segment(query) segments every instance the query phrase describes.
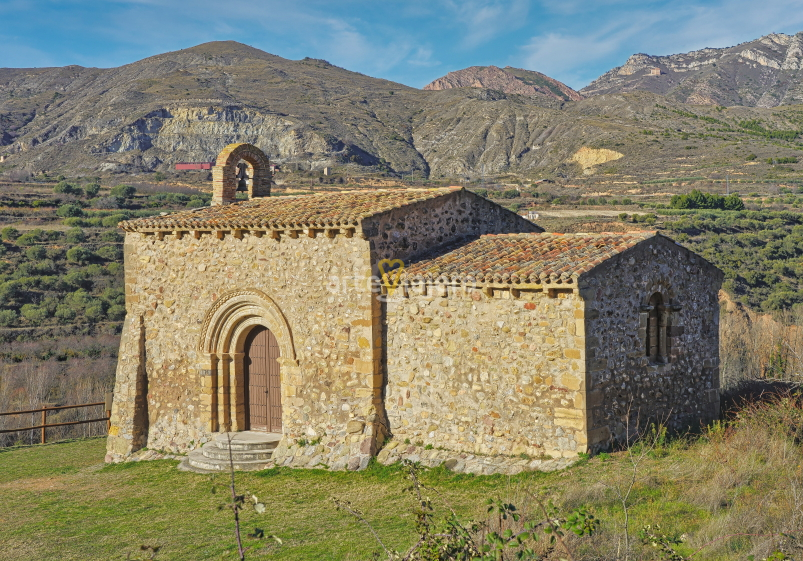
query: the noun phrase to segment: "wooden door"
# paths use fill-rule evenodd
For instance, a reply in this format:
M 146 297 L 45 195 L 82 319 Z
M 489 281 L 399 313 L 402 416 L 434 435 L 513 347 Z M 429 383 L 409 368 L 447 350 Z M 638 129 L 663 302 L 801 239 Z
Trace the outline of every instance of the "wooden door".
M 281 392 L 280 375 L 278 359 L 280 355 L 278 344 L 276 339 L 269 329 L 259 326 L 251 330 L 246 340 L 244 363 L 245 367 L 249 425 L 250 430 L 258 430 L 272 432 L 281 432 L 282 428 L 281 411 Z

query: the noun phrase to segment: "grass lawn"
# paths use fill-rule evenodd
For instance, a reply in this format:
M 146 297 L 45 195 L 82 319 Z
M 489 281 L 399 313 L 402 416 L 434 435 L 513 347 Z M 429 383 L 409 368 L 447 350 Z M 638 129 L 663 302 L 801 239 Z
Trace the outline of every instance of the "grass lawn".
M 163 546 L 157 559 L 234 559 L 233 520 L 230 511 L 216 509 L 230 498 L 227 475 L 213 477 L 177 471 L 177 461 L 155 461 L 104 466 L 105 440 L 101 438 L 3 450 L 0 454 L 0 491 L 4 505 L 0 513 L 0 559 L 51 560 L 124 559 L 129 551 L 136 559 L 140 545 Z M 414 542 L 413 500 L 404 490 L 408 485 L 398 468 L 376 467 L 360 473 L 333 473 L 317 470 L 275 470 L 258 473 L 236 473 L 238 492 L 256 493 L 269 509 L 262 516 L 249 509 L 243 516 L 243 528 L 250 533 L 256 526 L 283 539 L 282 547 L 268 540 L 248 543 L 256 546 L 247 557 L 279 559 L 368 559 L 378 547 L 366 527 L 333 506 L 331 496 L 348 500 L 369 518 L 388 546 L 401 549 Z M 478 478 L 440 473 L 427 477 L 461 513 L 482 512 L 485 498 L 515 485 L 504 476 Z M 544 477 L 536 474 L 526 477 L 532 482 Z
M 616 493 L 634 485 L 628 497 L 630 560 L 659 559 L 658 550 L 640 543 L 637 532 L 646 524 L 660 525 L 662 534 L 686 536 L 677 551 L 696 560 L 764 559 L 786 542 L 773 533 L 803 531 L 803 502 L 796 499 L 803 487 L 803 459 L 800 444 L 780 433 L 783 426 L 803 426 L 803 412 L 798 405 L 787 405 L 753 413 L 727 428 L 715 426 L 701 436 L 664 443 L 644 455 L 634 473 L 628 452 L 603 454 L 558 473 L 527 473 L 511 477 L 459 475 L 438 468 L 422 475 L 423 482 L 438 490 L 429 497 L 441 514 L 451 505 L 464 520 L 486 520 L 486 499 L 500 498 L 518 505 L 523 518 L 541 517 L 529 493 L 541 493 L 555 500 L 564 513 L 585 505 L 603 522 L 593 538 L 569 538 L 576 559 L 624 559 L 624 511 Z M 231 511 L 217 509 L 229 500 L 228 475 L 210 476 L 177 471 L 176 460 L 104 465 L 105 439 L 100 438 L 0 450 L 0 560 L 101 560 L 141 558 L 141 545 L 160 546 L 158 560 L 236 559 Z M 414 503 L 401 467 L 373 465 L 363 472 L 277 469 L 236 475 L 238 493 L 254 493 L 268 506 L 265 515 L 247 509 L 243 515 L 244 534 L 259 528 L 284 540 L 282 546 L 270 540 L 248 540 L 248 559 L 313 560 L 367 560 L 380 548 L 365 525 L 333 506 L 332 496 L 348 501 L 363 513 L 389 548 L 404 550 L 416 541 Z M 727 537 L 744 532 L 754 535 Z

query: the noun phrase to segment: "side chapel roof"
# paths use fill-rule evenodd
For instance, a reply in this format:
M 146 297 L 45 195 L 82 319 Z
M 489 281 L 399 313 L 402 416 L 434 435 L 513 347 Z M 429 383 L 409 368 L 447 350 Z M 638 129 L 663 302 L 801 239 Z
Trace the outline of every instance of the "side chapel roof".
M 425 281 L 525 284 L 571 284 L 575 278 L 592 269 L 606 260 L 646 240 L 659 235 L 654 230 L 624 233 L 577 234 L 533 233 L 484 235 L 479 238 L 436 255 L 414 262 L 402 272 L 400 282 Z
M 119 227 L 127 231 L 178 230 L 265 229 L 356 227 L 365 218 L 407 205 L 447 195 L 459 190 L 463 187 L 448 187 L 428 189 L 402 189 L 345 191 L 308 195 L 263 197 L 227 205 L 221 205 L 120 222 Z

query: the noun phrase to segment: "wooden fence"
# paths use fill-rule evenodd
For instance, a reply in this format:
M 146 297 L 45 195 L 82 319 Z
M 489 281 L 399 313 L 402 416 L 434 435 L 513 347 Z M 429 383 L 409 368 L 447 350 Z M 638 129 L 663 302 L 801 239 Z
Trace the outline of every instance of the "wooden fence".
M 41 429 L 41 442 L 43 445 L 46 441 L 46 429 L 50 427 L 54 427 L 83 424 L 88 423 L 106 421 L 108 430 L 110 423 L 111 408 L 113 393 L 106 393 L 104 402 L 100 402 L 84 404 L 49 407 L 45 407 L 37 409 L 0 413 L 0 416 L 41 413 L 41 425 L 20 428 L 0 430 L 0 434 Z M 47 417 L 48 412 L 70 409 L 99 406 L 104 404 L 106 417 L 93 419 L 56 423 L 47 423 Z

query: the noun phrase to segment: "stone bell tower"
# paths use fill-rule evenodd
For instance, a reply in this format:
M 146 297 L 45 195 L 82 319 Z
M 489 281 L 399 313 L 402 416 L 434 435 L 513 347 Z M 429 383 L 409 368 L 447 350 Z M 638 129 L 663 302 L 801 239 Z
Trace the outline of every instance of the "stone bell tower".
M 215 166 L 212 171 L 213 179 L 213 192 L 212 205 L 230 204 L 236 202 L 236 193 L 240 183 L 242 191 L 248 191 L 248 199 L 270 196 L 272 176 L 268 157 L 259 149 L 251 144 L 243 143 L 234 143 L 225 147 L 218 155 Z M 242 159 L 246 165 L 237 165 Z

